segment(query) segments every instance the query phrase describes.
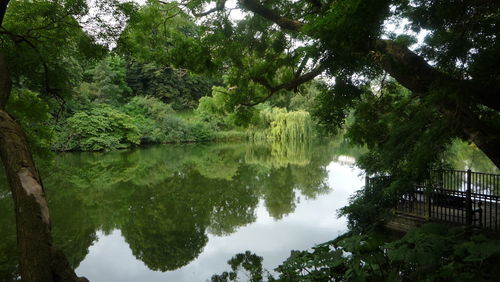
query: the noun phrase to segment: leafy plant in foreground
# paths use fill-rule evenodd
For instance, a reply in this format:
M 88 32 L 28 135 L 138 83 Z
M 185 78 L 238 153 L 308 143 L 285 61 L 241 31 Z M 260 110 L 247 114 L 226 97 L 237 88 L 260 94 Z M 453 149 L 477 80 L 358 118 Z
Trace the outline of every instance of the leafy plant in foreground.
M 326 242 L 315 247 L 310 251 L 292 251 L 290 257 L 275 269 L 278 277 L 268 276 L 268 281 L 452 281 L 497 281 L 500 277 L 500 272 L 496 263 L 500 257 L 500 242 L 498 238 L 492 239 L 480 234 L 473 235 L 468 240 L 462 229 L 448 227 L 436 224 L 428 224 L 419 228 L 413 229 L 400 239 L 386 244 L 387 239 L 379 234 L 361 235 L 346 234 L 332 241 Z M 245 270 L 250 271 L 249 281 L 264 281 L 262 273 L 269 273 L 262 269 L 262 258 L 247 251 L 245 254 L 238 254 L 229 261 L 232 271 L 213 276 L 211 281 L 238 281 L 238 271 L 240 265 Z M 242 256 L 254 258 L 251 260 L 241 260 Z M 249 270 L 260 270 L 256 273 Z M 248 265 L 255 262 L 255 265 Z

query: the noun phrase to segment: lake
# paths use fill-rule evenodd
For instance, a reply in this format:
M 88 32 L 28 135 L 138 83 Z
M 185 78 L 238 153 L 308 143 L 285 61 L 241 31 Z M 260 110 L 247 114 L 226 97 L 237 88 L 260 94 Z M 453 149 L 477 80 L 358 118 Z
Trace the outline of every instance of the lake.
M 202 144 L 164 145 L 132 150 L 103 153 L 69 153 L 57 155 L 51 163 L 40 165 L 49 202 L 55 243 L 62 248 L 79 275 L 84 276 L 93 281 L 207 281 L 212 275 L 230 269 L 226 262 L 235 254 L 249 250 L 264 257 L 264 267 L 271 271 L 289 256 L 291 249 L 305 249 L 334 238 L 346 230 L 346 220 L 336 216 L 336 210 L 347 204 L 349 196 L 363 185 L 363 177 L 360 170 L 353 166 L 358 153 L 338 140 L 333 142 L 305 144 Z M 0 193 L 0 237 L 0 280 L 11 281 L 16 273 L 15 227 L 11 199 L 7 189 L 2 187 Z
M 340 137 L 326 142 L 311 142 L 307 144 L 263 144 L 245 143 L 164 145 L 103 153 L 68 153 L 55 155 L 50 161 L 38 161 L 49 202 L 55 244 L 62 248 L 78 275 L 86 277 L 93 281 L 207 281 L 213 275 L 230 269 L 226 262 L 234 255 L 249 250 L 264 258 L 263 266 L 270 272 L 287 258 L 293 249 L 302 250 L 332 239 L 346 231 L 346 219 L 337 217 L 336 211 L 348 203 L 348 198 L 364 184 L 362 172 L 354 166 L 362 150 L 351 147 Z M 0 281 L 13 281 L 17 276 L 15 224 L 12 200 L 2 170 L 0 173 Z M 477 149 L 465 143 L 456 143 L 448 155 L 453 168 L 498 173 L 498 169 Z

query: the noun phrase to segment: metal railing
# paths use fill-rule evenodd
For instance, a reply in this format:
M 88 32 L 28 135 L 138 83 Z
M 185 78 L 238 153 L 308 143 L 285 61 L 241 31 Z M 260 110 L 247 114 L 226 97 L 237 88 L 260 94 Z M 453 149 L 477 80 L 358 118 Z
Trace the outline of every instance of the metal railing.
M 396 213 L 405 214 L 423 218 L 427 220 L 449 222 L 464 225 L 496 230 L 500 230 L 500 175 L 496 174 L 473 172 L 470 170 L 465 171 L 449 170 L 433 170 L 430 174 L 428 179 L 412 186 L 410 191 L 402 194 L 396 197 L 397 201 L 394 209 Z M 381 181 L 377 178 L 367 178 L 367 186 Z M 390 177 L 383 177 L 385 184 L 390 183 Z

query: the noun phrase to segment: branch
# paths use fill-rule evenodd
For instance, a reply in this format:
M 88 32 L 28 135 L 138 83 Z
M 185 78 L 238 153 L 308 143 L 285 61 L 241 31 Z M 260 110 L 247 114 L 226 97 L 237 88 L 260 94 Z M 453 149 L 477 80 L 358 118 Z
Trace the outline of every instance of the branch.
M 421 57 L 410 50 L 405 46 L 390 40 L 379 40 L 374 41 L 373 48 L 372 57 L 377 64 L 378 64 L 401 84 L 415 93 L 423 93 L 428 92 L 431 84 L 438 72 Z
M 295 77 L 299 77 L 302 73 L 302 72 L 304 69 L 306 65 L 308 60 L 309 60 L 309 55 L 306 55 L 302 60 L 295 74 Z
M 193 15 L 193 16 L 198 17 L 202 17 L 206 16 L 215 12 L 222 11 L 225 7 L 225 0 L 221 6 L 217 5 L 217 6 L 207 11 L 199 13 L 196 13 L 192 11 Z
M 56 92 L 62 90 L 50 87 L 49 79 L 50 77 L 49 72 L 50 70 L 48 64 L 44 60 L 44 58 L 40 51 L 34 43 L 29 40 L 27 36 L 19 35 L 13 33 L 4 29 L 3 31 L 0 31 L 0 34 L 4 34 L 9 35 L 15 44 L 19 44 L 23 42 L 27 44 L 31 48 L 33 49 L 38 56 L 42 65 L 44 71 L 43 72 L 44 77 L 43 82 L 45 90 L 45 93 L 49 94 L 53 96 L 61 102 L 61 106 L 65 104 L 65 99 Z M 1 68 L 0 71 L 3 75 L 4 72 Z
M 500 99 L 497 98 L 500 91 L 500 85 L 494 82 L 486 85 L 484 83 L 473 80 L 466 80 L 456 78 L 441 72 L 427 63 L 424 58 L 413 52 L 405 46 L 390 40 L 383 40 L 379 39 L 374 42 L 372 46 L 374 50 L 372 53 L 372 59 L 378 64 L 401 84 L 413 92 L 418 95 L 426 94 L 435 85 L 445 85 L 453 88 L 457 95 L 456 96 L 468 102 L 476 102 L 484 105 L 494 110 L 500 111 Z M 477 102 L 472 100 L 477 98 Z
M 313 79 L 322 73 L 326 68 L 325 66 L 320 64 L 316 68 L 305 74 L 300 76 L 293 80 L 276 86 L 272 86 L 266 81 L 262 79 L 257 78 L 253 78 L 254 81 L 264 86 L 269 90 L 269 94 L 265 97 L 255 102 L 241 103 L 241 105 L 249 107 L 257 105 L 266 101 L 272 97 L 275 93 L 281 90 L 291 90 L 297 87 L 302 84 L 307 82 Z
M 53 20 L 49 22 L 44 25 L 27 29 L 25 33 L 26 34 L 28 35 L 35 31 L 44 30 L 48 30 L 53 29 L 60 28 L 61 25 L 73 27 L 80 27 L 80 26 L 75 20 L 75 24 L 65 23 L 66 18 L 71 16 L 72 14 L 68 12 Z
M 223 1 L 217 1 L 216 6 L 213 8 L 209 10 L 203 12 L 197 13 L 194 10 L 187 7 L 187 4 L 183 3 L 179 3 L 179 5 L 185 6 L 193 15 L 195 17 L 203 17 L 216 12 L 223 11 L 225 8 L 226 0 L 221 0 Z M 160 1 L 160 3 L 168 3 L 166 2 Z
M 2 26 L 4 17 L 7 9 L 8 3 L 9 5 L 10 0 L 0 0 L 0 26 Z
M 291 31 L 299 31 L 304 24 L 301 22 L 287 18 L 282 16 L 277 12 L 271 9 L 264 6 L 257 1 L 259 0 L 239 0 L 240 5 L 253 12 L 275 23 L 283 29 Z
M 0 110 L 4 110 L 6 105 L 9 98 L 12 85 L 12 83 L 9 72 L 7 67 L 7 63 L 4 57 L 4 55 L 0 53 Z
M 310 0 L 307 2 L 310 2 L 315 9 L 321 9 L 322 7 L 322 5 L 321 0 Z

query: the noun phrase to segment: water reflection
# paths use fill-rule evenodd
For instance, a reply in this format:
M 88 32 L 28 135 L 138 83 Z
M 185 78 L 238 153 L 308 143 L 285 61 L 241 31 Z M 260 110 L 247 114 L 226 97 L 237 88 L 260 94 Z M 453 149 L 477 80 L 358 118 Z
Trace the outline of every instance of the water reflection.
M 97 242 L 98 235 L 111 236 L 119 230 L 135 258 L 141 261 L 151 270 L 166 271 L 177 269 L 190 263 L 201 254 L 209 239 L 232 234 L 244 226 L 256 221 L 258 207 L 264 207 L 273 220 L 279 220 L 294 212 L 301 199 L 313 199 L 328 192 L 331 188 L 326 182 L 328 173 L 327 166 L 337 155 L 350 155 L 344 150 L 335 151 L 339 144 L 293 144 L 288 147 L 284 144 L 265 145 L 259 144 L 168 145 L 135 150 L 105 153 L 75 153 L 59 155 L 51 166 L 42 170 L 51 212 L 54 240 L 66 253 L 73 267 L 77 268 L 88 254 L 90 246 Z M 3 187 L 0 192 L 0 237 L 0 279 L 12 280 L 16 272 L 15 245 L 15 230 L 11 199 Z

